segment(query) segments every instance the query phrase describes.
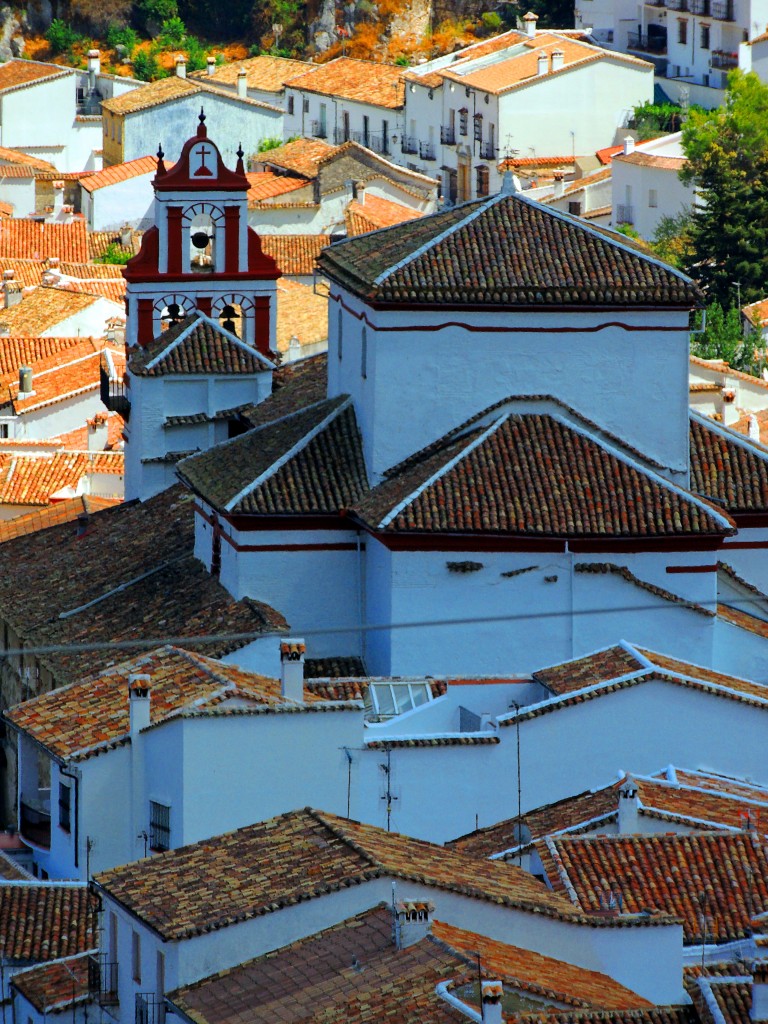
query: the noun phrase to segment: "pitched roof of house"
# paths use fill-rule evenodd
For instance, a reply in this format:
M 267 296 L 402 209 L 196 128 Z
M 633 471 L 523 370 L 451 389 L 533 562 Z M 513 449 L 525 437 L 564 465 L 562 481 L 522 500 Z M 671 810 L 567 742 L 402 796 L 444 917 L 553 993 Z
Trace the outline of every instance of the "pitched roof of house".
M 14 974 L 12 984 L 42 1015 L 48 1015 L 66 1011 L 76 1004 L 90 1000 L 93 997 L 89 957 L 93 954 L 86 953 L 81 954 Z
M 732 513 L 764 511 L 768 509 L 768 449 L 696 413 L 692 413 L 690 421 L 690 451 L 691 489 L 714 501 Z
M 403 69 L 399 66 L 344 57 L 339 57 L 284 82 L 287 87 L 393 109 L 401 109 L 404 104 L 404 84 L 402 80 Z
M 38 360 L 33 366 L 32 393 L 21 393 L 18 371 L 0 379 L 0 401 L 4 404 L 11 403 L 15 414 L 19 415 L 68 400 L 99 387 L 100 375 L 100 363 L 102 347 L 90 338 L 85 338 L 77 345 L 62 350 L 54 356 Z
M 285 906 L 377 878 L 396 877 L 477 899 L 575 922 L 602 924 L 600 919 L 586 918 L 566 899 L 551 892 L 529 874 L 513 866 L 467 857 L 434 845 L 320 811 L 306 808 L 160 855 L 100 874 L 96 884 L 166 940 L 178 940 L 276 911 Z M 224 876 L 232 882 L 225 890 L 220 883 Z M 644 924 L 642 918 L 623 923 Z
M 80 184 L 89 194 L 106 187 L 120 183 L 142 175 L 156 173 L 157 167 L 157 156 L 144 156 L 132 160 L 109 166 L 80 179 Z M 169 171 L 173 163 L 164 164 Z
M 34 84 L 44 79 L 49 79 L 73 74 L 72 69 L 46 63 L 29 60 L 11 59 L 0 65 L 0 91 L 8 91 Z
M 370 194 L 366 192 L 363 201 L 355 200 L 349 203 L 345 211 L 345 217 L 348 235 L 353 236 L 374 230 L 414 220 L 423 216 L 421 212 L 397 202 Z
M 52 286 L 66 291 L 103 297 L 119 305 L 124 302 L 126 291 L 126 283 L 124 279 L 106 278 L 97 278 L 92 280 L 58 281 Z
M 361 440 L 351 399 L 343 396 L 325 400 L 272 423 L 257 427 L 227 442 L 183 460 L 177 467 L 178 476 L 208 503 L 221 511 L 244 514 L 334 514 L 354 503 L 368 487 Z
M 247 197 L 249 205 L 267 200 L 274 197 L 287 194 L 306 187 L 310 184 L 307 180 L 276 173 L 268 170 L 261 172 L 250 172 L 246 174 L 250 186 L 247 193 Z
M 98 301 L 101 297 L 86 293 L 82 294 L 51 287 L 38 287 L 15 305 L 5 309 L 0 309 L 0 324 L 4 324 L 10 334 L 31 336 L 38 335 L 57 326 L 73 316 L 83 312 Z
M 387 474 L 387 478 L 356 505 L 355 513 L 373 528 L 387 532 L 482 532 L 544 536 L 618 536 L 649 537 L 732 532 L 732 528 L 705 505 L 696 503 L 686 492 L 668 486 L 661 478 L 648 476 L 638 465 L 622 459 L 591 436 L 550 414 L 517 413 L 501 408 L 490 422 L 451 434 Z
M 0 451 L 0 505 L 25 506 L 47 506 L 60 492 L 74 492 L 91 473 L 121 477 L 124 472 L 124 456 L 122 452 L 62 452 L 50 454 L 14 454 Z M 122 484 L 115 483 L 115 498 L 119 497 L 122 492 Z
M 48 161 L 41 159 L 23 151 L 8 147 L 0 146 L 0 165 L 20 165 L 33 171 L 57 172 L 55 165 Z
M 329 245 L 331 240 L 329 235 L 269 235 L 265 234 L 260 236 L 263 252 L 274 259 L 284 276 L 312 276 L 315 270 L 317 258 L 323 249 Z
M 235 601 L 194 556 L 194 508 L 192 496 L 180 484 L 142 502 L 132 501 L 92 514 L 82 535 L 69 523 L 5 542 L 3 555 L 16 571 L 0 575 L 0 614 L 26 646 L 92 644 L 135 639 L 154 640 L 156 624 L 161 622 L 163 635 L 179 637 L 269 632 L 286 628 L 280 613 L 254 600 Z M 60 686 L 83 676 L 83 655 L 75 648 L 37 656 Z M 194 646 L 195 650 L 216 658 L 238 649 L 248 641 L 225 638 Z M 101 648 L 88 652 L 88 671 L 98 672 L 115 661 L 117 650 Z
M 83 338 L 78 336 L 66 337 L 60 336 L 50 337 L 14 335 L 15 336 L 0 336 L 0 378 L 10 374 L 17 374 L 21 366 L 32 366 L 39 361 L 64 353 L 83 344 Z
M 88 249 L 89 259 L 96 260 L 102 257 L 109 246 L 114 246 L 117 252 L 129 256 L 136 255 L 140 249 L 143 232 L 132 232 L 129 246 L 122 244 L 120 233 L 113 231 L 90 231 L 88 235 Z M 94 277 L 100 275 L 122 277 L 122 266 L 118 265 L 92 263 L 88 266 Z M 74 271 L 62 264 L 61 268 L 62 272 L 74 275 Z
M 265 425 L 318 403 L 325 401 L 327 392 L 327 354 L 323 353 L 299 362 L 285 364 L 277 368 L 273 375 L 273 390 L 270 396 L 259 404 L 246 406 L 241 412 L 244 422 L 253 427 Z
M 18 259 L 30 259 L 41 260 L 56 256 L 61 260 L 82 263 L 88 262 L 87 230 L 85 220 L 79 217 L 68 223 L 50 223 L 21 218 L 8 218 L 0 221 L 0 257 Z
M 115 505 L 118 500 L 87 495 L 63 500 L 5 522 L 0 522 L 0 543 L 19 537 L 23 537 L 54 526 L 74 522 L 84 514 L 90 514 Z
M 537 843 L 537 849 L 555 891 L 568 891 L 576 904 L 586 911 L 598 912 L 607 892 L 620 895 L 626 912 L 639 913 L 647 908 L 682 918 L 685 943 L 726 942 L 746 937 L 750 934 L 753 914 L 768 908 L 768 861 L 761 837 L 751 832 L 706 833 L 590 837 L 586 838 L 556 837 Z
M 328 340 L 328 299 L 326 295 L 298 282 L 283 278 L 277 281 L 277 350 L 282 353 L 287 352 L 292 338 L 296 337 L 302 346 L 319 344 Z
M 477 952 L 480 956 L 482 977 L 502 980 L 509 989 L 544 1000 L 543 1008 L 551 1008 L 553 1000 L 572 1006 L 635 1008 L 651 1004 L 604 976 L 435 921 L 430 935 L 399 951 L 392 942 L 392 908 L 382 905 L 293 944 L 171 993 L 169 999 L 189 1018 L 203 1024 L 224 1024 L 235 1013 L 242 1024 L 257 1024 L 261 1021 L 340 1019 L 355 1023 L 396 1017 L 398 1024 L 440 1024 L 462 1020 L 462 1015 L 436 992 L 439 982 L 447 982 L 454 995 L 461 989 L 463 1000 L 477 1010 L 477 993 L 468 996 L 462 986 L 477 974 Z
M 363 236 L 336 243 L 321 254 L 318 265 L 330 278 L 372 303 L 392 304 L 524 306 L 593 306 L 689 307 L 701 303 L 701 294 L 693 282 L 632 245 L 625 245 L 617 235 L 584 223 L 580 219 L 537 203 L 520 193 L 500 193 L 488 199 L 476 200 L 389 229 L 374 236 Z
M 720 976 L 708 969 L 707 976 L 702 976 L 697 979 L 695 986 L 689 986 L 690 993 L 702 1024 L 752 1024 L 753 986 L 755 979 L 750 975 L 743 974 L 746 966 L 742 963 L 731 963 L 721 968 Z
M 305 138 L 301 137 L 288 142 L 283 145 L 258 154 L 258 162 L 280 167 L 298 174 L 308 179 L 312 179 L 317 175 L 318 165 L 324 158 L 335 153 L 338 148 L 323 140 L 315 138 Z
M 27 884 L 15 882 L 0 886 L 0 955 L 5 960 L 35 962 L 48 961 L 94 949 L 98 944 L 98 901 L 85 884 L 31 882 Z
M 254 106 L 283 113 L 280 107 L 236 95 L 229 90 L 218 88 L 206 80 L 185 78 L 175 75 L 142 85 L 120 95 L 102 101 L 102 109 L 114 115 L 127 116 L 195 94 L 206 96 L 214 95 L 225 101 L 234 101 L 239 105 Z
M 167 645 L 108 668 L 104 671 L 18 704 L 6 713 L 6 719 L 59 759 L 66 762 L 82 760 L 115 746 L 130 742 L 128 685 L 131 674 L 150 675 L 150 721 L 153 726 L 180 716 L 199 716 L 267 711 L 328 710 L 328 702 L 309 690 L 305 691 L 304 705 L 283 697 L 279 681 L 191 652 Z
M 663 156 L 640 150 L 636 150 L 629 154 L 617 154 L 613 159 L 615 161 L 643 167 L 651 167 L 661 170 L 680 171 L 686 163 L 686 157 Z
M 310 71 L 314 66 L 302 61 L 262 54 L 245 60 L 236 60 L 216 68 L 212 74 L 205 70 L 190 73 L 190 77 L 196 79 L 201 78 L 214 84 L 225 85 L 236 85 L 241 70 L 245 71 L 248 88 L 277 93 L 283 92 L 286 81 L 305 71 Z
M 196 312 L 168 328 L 147 346 L 133 349 L 128 363 L 131 373 L 138 376 L 155 376 L 201 374 L 256 374 L 272 368 L 272 363 L 253 348 L 219 326 L 216 321 L 200 312 Z

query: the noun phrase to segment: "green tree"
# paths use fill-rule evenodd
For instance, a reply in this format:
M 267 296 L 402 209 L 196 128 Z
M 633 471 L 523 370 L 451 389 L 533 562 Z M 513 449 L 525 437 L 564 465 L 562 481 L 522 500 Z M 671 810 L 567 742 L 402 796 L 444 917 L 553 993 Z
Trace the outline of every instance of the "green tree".
M 101 254 L 94 262 L 103 264 L 124 265 L 132 258 L 132 254 L 124 250 L 116 242 L 111 242 Z
M 691 353 L 705 359 L 720 359 L 726 361 L 732 368 L 748 373 L 760 375 L 765 360 L 758 352 L 763 348 L 759 343 L 758 333 L 753 327 L 745 331 L 741 312 L 735 305 L 725 309 L 716 299 L 707 307 L 703 329 L 693 333 L 691 337 Z
M 755 74 L 735 71 L 730 74 L 724 106 L 708 112 L 693 111 L 683 128 L 683 145 L 688 163 L 680 175 L 683 181 L 695 184 L 700 201 L 694 208 L 691 221 L 691 251 L 683 266 L 702 285 L 710 300 L 717 300 L 722 307 L 729 307 L 739 287 L 742 300 L 749 302 L 763 297 L 768 289 L 768 89 Z
M 158 63 L 156 56 L 146 50 L 139 50 L 134 54 L 133 61 L 133 74 L 136 79 L 147 82 L 156 80 L 157 78 L 164 77 L 164 73 Z
M 64 53 L 71 49 L 74 44 L 80 41 L 81 37 L 70 25 L 60 19 L 54 19 L 45 34 L 46 39 L 51 47 L 52 54 L 56 55 Z
M 170 49 L 177 48 L 183 45 L 186 37 L 186 27 L 184 22 L 179 16 L 174 16 L 162 22 L 161 31 L 158 37 L 159 44 L 165 49 Z
M 678 269 L 690 261 L 692 240 L 691 234 L 692 226 L 692 210 L 686 207 L 678 214 L 674 216 L 662 216 L 651 243 L 654 253 L 663 261 Z

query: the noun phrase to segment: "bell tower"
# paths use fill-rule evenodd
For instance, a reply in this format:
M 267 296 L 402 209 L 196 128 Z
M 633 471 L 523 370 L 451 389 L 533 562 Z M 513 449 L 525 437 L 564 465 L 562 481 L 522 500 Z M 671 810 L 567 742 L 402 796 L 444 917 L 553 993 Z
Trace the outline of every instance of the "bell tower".
M 247 225 L 247 194 L 249 186 L 244 167 L 241 147 L 234 172 L 225 166 L 217 146 L 209 139 L 202 109 L 196 134 L 186 142 L 176 164 L 166 169 L 162 148 L 158 150 L 157 172 L 153 182 L 155 194 L 155 224 L 144 235 L 140 252 L 125 266 L 127 318 L 126 346 L 148 346 L 163 330 L 199 311 L 266 356 L 275 348 L 276 280 L 281 274 L 273 259 L 263 253 L 258 235 Z

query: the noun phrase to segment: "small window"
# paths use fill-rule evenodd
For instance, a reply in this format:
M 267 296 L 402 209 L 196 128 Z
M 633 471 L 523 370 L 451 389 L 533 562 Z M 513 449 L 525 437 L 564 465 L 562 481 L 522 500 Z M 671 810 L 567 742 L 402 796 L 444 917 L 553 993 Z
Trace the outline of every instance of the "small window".
M 170 807 L 154 801 L 150 801 L 150 829 L 149 846 L 154 851 L 165 851 L 170 849 Z
M 656 208 L 658 205 L 658 197 L 656 189 L 649 189 L 649 195 L 648 204 L 650 208 Z
M 309 111 L 310 107 L 308 98 L 303 99 L 303 111 L 305 114 L 310 112 Z
M 363 326 L 362 333 L 361 356 L 361 375 L 363 379 L 367 379 L 367 359 L 368 355 L 367 350 L 367 328 Z
M 678 21 L 678 44 L 687 44 L 687 28 L 688 22 L 682 19 Z
M 294 96 L 289 94 L 287 101 L 287 112 L 290 116 L 294 114 Z
M 700 46 L 702 50 L 710 50 L 710 26 L 705 24 L 706 25 L 701 25 L 700 32 Z
M 371 683 L 368 689 L 366 699 L 367 708 L 374 716 L 385 718 L 398 715 L 430 702 L 433 697 L 428 683 L 416 682 L 378 683 Z
M 343 336 L 343 325 L 341 311 L 339 309 L 337 325 L 337 350 L 338 360 L 342 362 Z
M 63 831 L 69 833 L 71 829 L 71 787 L 60 782 L 59 787 L 59 825 Z
M 483 118 L 482 114 L 475 114 L 473 119 L 474 123 L 474 140 L 480 142 L 482 141 L 483 129 Z
M 483 165 L 478 165 L 476 169 L 476 189 L 478 197 L 483 197 L 489 195 L 489 170 L 487 166 Z
M 0 439 L 5 439 L 9 438 L 9 425 L 6 421 L 5 423 L 0 423 Z
M 132 930 L 132 975 L 134 982 L 141 984 L 141 944 L 139 932 Z
M 459 135 L 466 136 L 468 132 L 468 111 L 465 107 L 459 110 Z
M 581 214 L 581 203 L 578 201 L 568 201 L 568 212 L 573 215 L 580 216 Z

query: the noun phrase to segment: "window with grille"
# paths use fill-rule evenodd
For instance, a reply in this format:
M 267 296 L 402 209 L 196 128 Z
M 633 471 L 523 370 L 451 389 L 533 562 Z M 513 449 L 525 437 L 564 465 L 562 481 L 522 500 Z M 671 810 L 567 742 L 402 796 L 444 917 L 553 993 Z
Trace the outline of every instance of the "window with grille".
M 482 114 L 474 114 L 474 140 L 480 142 L 482 141 L 483 133 L 483 119 Z
M 479 165 L 476 169 L 476 175 L 477 179 L 476 184 L 477 196 L 481 197 L 489 195 L 489 168 L 483 165 Z
M 687 20 L 678 20 L 678 44 L 687 44 Z
M 150 801 L 150 829 L 149 846 L 154 851 L 165 851 L 170 849 L 170 807 L 154 801 Z
M 65 832 L 69 833 L 71 829 L 71 790 L 69 786 L 61 783 L 59 785 L 59 797 L 58 801 L 59 807 L 59 825 Z
M 294 112 L 294 95 L 289 95 L 287 100 L 288 114 L 293 116 Z
M 459 131 L 462 136 L 466 136 L 468 129 L 468 111 L 466 108 L 462 108 L 459 112 Z

